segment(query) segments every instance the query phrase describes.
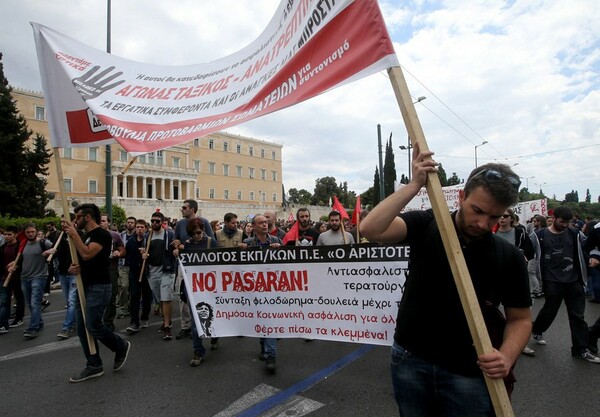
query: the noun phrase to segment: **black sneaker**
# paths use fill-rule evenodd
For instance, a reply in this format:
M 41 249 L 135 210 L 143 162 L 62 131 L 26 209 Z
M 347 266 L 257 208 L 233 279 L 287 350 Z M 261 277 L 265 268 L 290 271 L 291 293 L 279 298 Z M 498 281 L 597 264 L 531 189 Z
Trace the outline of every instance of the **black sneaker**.
M 219 346 L 219 338 L 212 338 L 210 342 L 210 350 L 217 350 Z
M 172 340 L 171 327 L 164 327 L 163 330 L 163 340 L 168 341 L 168 340 Z
M 275 372 L 277 368 L 276 364 L 276 360 L 275 356 L 268 356 L 266 359 L 266 363 L 265 367 L 267 371 L 271 373 Z
M 0 329 L 0 334 L 4 334 L 8 333 L 8 329 L 5 326 L 1 326 Z
M 22 325 L 23 325 L 23 321 L 21 320 L 14 319 L 9 325 L 9 327 L 14 328 L 14 327 L 18 327 Z
M 39 330 L 34 329 L 24 332 L 24 337 L 28 339 L 32 339 L 38 336 L 39 332 L 37 331 Z
M 586 349 L 586 351 L 579 355 L 573 355 L 573 357 L 577 359 L 584 360 L 591 363 L 600 364 L 600 358 L 594 355 L 588 351 Z
M 49 300 L 45 299 L 43 299 L 41 303 L 42 309 L 42 311 L 45 311 L 51 304 L 51 302 Z
M 192 330 L 189 328 L 187 329 L 181 329 L 177 335 L 175 336 L 176 340 L 180 340 L 185 339 L 191 336 L 191 334 Z
M 75 383 L 84 381 L 92 378 L 96 378 L 101 376 L 105 373 L 104 372 L 102 367 L 98 368 L 94 368 L 86 367 L 80 374 L 70 377 L 70 382 Z
M 131 344 L 129 341 L 125 341 L 125 346 L 123 350 L 115 354 L 114 364 L 113 367 L 113 371 L 117 371 L 121 369 L 124 365 L 128 357 L 128 354 L 130 350 Z

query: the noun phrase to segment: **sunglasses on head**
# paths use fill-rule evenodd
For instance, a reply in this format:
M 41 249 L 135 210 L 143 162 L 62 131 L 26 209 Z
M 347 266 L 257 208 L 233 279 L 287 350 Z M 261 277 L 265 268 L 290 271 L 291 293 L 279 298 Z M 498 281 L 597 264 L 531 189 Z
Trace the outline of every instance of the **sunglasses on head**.
M 507 175 L 495 170 L 491 169 L 485 169 L 475 174 L 470 178 L 474 178 L 480 175 L 483 175 L 486 181 L 491 183 L 498 182 L 504 178 L 508 181 L 515 190 L 518 191 L 520 184 L 521 186 L 521 181 L 517 178 L 513 176 Z

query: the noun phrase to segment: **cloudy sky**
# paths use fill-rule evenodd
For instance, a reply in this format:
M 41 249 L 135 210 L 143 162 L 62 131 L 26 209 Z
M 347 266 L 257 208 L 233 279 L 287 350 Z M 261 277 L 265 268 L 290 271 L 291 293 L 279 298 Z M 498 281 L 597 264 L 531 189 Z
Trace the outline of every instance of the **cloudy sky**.
M 475 165 L 475 146 L 488 141 L 477 149 L 478 164 L 494 161 L 515 165 L 513 169 L 522 177 L 523 185 L 561 198 L 574 188 L 582 201 L 588 188 L 595 202 L 600 193 L 600 10 L 594 0 L 479 1 L 473 0 L 432 1 L 380 1 L 380 5 L 413 98 L 427 97 L 415 105 L 428 143 L 447 172 L 465 178 Z M 378 163 L 377 124 L 381 124 L 384 141 L 392 134 L 398 175 L 407 171 L 407 153 L 398 147 L 406 144 L 407 134 L 387 76 L 381 72 L 301 104 L 233 128 L 227 131 L 284 144 L 283 177 L 285 188 L 303 188 L 313 191 L 315 178 L 330 176 L 348 183 L 350 189 L 359 193 L 372 186 L 374 170 Z M 181 65 L 208 62 L 221 58 L 249 44 L 264 28 L 277 8 L 279 0 L 169 0 L 118 0 L 112 2 L 112 53 L 133 60 L 160 65 Z M 41 83 L 30 21 L 41 23 L 98 49 L 106 50 L 106 0 L 67 1 L 1 0 L 0 46 L 5 74 L 12 86 L 41 92 Z

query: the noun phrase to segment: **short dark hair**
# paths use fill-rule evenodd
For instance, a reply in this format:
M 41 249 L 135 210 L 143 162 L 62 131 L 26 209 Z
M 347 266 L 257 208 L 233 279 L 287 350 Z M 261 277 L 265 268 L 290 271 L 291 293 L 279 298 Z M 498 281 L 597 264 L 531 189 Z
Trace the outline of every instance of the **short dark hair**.
M 493 163 L 488 163 L 473 170 L 470 174 L 465 184 L 464 191 L 465 199 L 478 187 L 483 187 L 492 197 L 496 202 L 507 207 L 515 205 L 518 200 L 518 185 L 520 182 L 518 175 L 512 171 L 509 165 Z M 498 173 L 496 177 L 488 175 L 490 173 Z
M 157 217 L 161 219 L 161 221 L 164 221 L 165 217 L 163 213 L 158 211 L 153 213 L 152 212 L 151 218 L 157 218 Z
M 147 222 L 143 219 L 138 219 L 135 221 L 137 226 L 137 224 L 144 224 L 142 225 L 147 226 Z
M 15 234 L 19 233 L 18 232 L 18 228 L 17 227 L 13 225 L 10 225 L 6 227 L 5 232 L 11 232 Z
M 129 220 L 133 220 L 135 222 L 138 220 L 134 217 L 132 216 L 128 216 L 126 220 L 128 221 Z
M 224 215 L 224 220 L 225 222 L 229 222 L 233 219 L 239 217 L 234 213 L 229 212 Z
M 183 201 L 184 204 L 188 204 L 191 209 L 192 209 L 194 213 L 197 213 L 198 209 L 198 204 L 196 200 L 191 199 L 187 199 Z
M 296 213 L 296 220 L 300 219 L 299 218 L 299 213 L 302 212 L 308 212 L 309 214 L 309 218 L 310 216 L 310 212 L 307 208 L 303 207 L 302 207 L 298 209 Z
M 101 213 L 101 217 L 105 217 L 103 216 L 107 217 L 107 222 L 110 223 L 111 221 L 111 220 L 110 216 L 106 213 Z
M 186 230 L 187 234 L 191 237 L 194 230 L 198 228 L 203 231 L 205 230 L 204 224 L 200 219 L 196 218 L 191 218 L 193 219 L 189 219 L 186 225 Z
M 95 222 L 99 224 L 101 220 L 101 215 L 98 206 L 92 203 L 84 203 L 75 208 L 74 211 L 76 213 L 81 212 L 82 215 L 90 215 L 95 221 Z
M 341 219 L 341 214 L 340 212 L 336 210 L 332 210 L 328 215 L 328 219 L 331 219 L 332 216 L 339 216 Z
M 555 208 L 553 213 L 553 217 L 568 221 L 572 220 L 574 215 L 572 210 L 569 207 L 565 206 L 560 206 L 556 208 Z

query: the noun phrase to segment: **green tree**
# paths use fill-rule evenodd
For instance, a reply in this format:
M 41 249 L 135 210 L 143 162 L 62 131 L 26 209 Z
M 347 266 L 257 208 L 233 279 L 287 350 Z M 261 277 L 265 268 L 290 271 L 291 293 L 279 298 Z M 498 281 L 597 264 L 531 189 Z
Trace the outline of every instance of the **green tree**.
M 464 182 L 464 180 L 462 180 L 458 177 L 456 172 L 453 172 L 451 177 L 447 179 L 447 186 L 458 185 Z
M 46 140 L 40 135 L 33 136 L 32 131 L 28 128 L 24 117 L 18 113 L 16 104 L 11 95 L 12 90 L 3 72 L 2 54 L 0 54 L 0 195 L 0 215 L 9 215 L 13 217 L 43 217 L 45 213 L 45 207 L 48 202 L 48 195 L 45 190 L 46 184 L 47 168 L 50 158 L 50 153 L 46 150 Z
M 374 182 L 372 198 L 372 203 L 373 207 L 377 205 L 380 201 L 380 179 L 378 167 L 376 167 L 374 177 Z
M 564 203 L 575 202 L 575 203 L 579 202 L 578 192 L 576 190 L 572 190 L 571 192 L 566 194 L 564 199 L 563 201 Z
M 365 191 L 361 193 L 361 202 L 364 207 L 373 207 L 373 193 L 374 187 L 370 187 Z
M 586 191 L 586 193 L 585 202 L 590 203 L 591 203 L 591 194 L 589 188 Z
M 394 187 L 397 179 L 397 175 L 395 165 L 395 160 L 392 143 L 392 139 L 391 135 L 386 145 L 384 165 L 383 169 L 384 181 L 384 186 L 385 190 L 384 194 L 386 197 L 390 195 L 395 191 Z
M 329 204 L 329 199 L 334 195 L 340 195 L 339 189 L 335 177 L 324 177 L 322 178 L 317 178 L 315 181 L 315 186 L 313 195 L 311 200 L 311 204 L 317 205 L 324 206 Z
M 408 184 L 410 182 L 408 178 L 408 177 L 403 174 L 401 174 L 401 177 L 399 182 L 402 184 Z
M 112 225 L 118 228 L 122 225 L 126 223 L 126 220 L 127 216 L 125 211 L 121 206 L 113 204 L 112 207 L 112 216 L 111 221 Z M 100 209 L 101 213 L 106 213 L 106 206 L 102 206 Z
M 438 175 L 440 182 L 443 187 L 446 186 L 447 186 L 447 175 L 441 163 L 438 167 Z

